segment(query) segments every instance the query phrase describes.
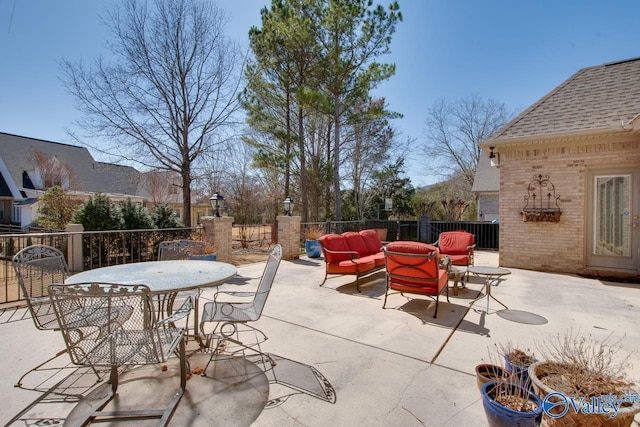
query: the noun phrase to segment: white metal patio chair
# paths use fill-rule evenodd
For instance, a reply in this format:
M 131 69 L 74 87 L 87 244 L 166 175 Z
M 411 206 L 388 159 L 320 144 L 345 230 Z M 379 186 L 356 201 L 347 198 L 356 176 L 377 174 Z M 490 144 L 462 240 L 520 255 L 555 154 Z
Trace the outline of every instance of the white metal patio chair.
M 48 294 L 48 286 L 53 283 L 62 283 L 69 275 L 68 267 L 62 252 L 53 247 L 45 245 L 31 245 L 20 250 L 12 259 L 12 264 L 29 311 L 36 327 L 40 330 L 59 330 L 59 325 Z M 64 349 L 21 376 L 15 386 L 21 388 L 25 376 L 31 372 L 36 371 L 54 359 L 65 353 L 67 349 Z M 94 369 L 98 381 L 101 381 L 100 374 Z M 78 306 L 76 311 L 79 315 L 82 311 L 82 307 Z
M 259 348 L 259 342 L 267 339 L 264 333 L 247 323 L 256 321 L 260 318 L 275 278 L 282 256 L 282 249 L 280 245 L 275 245 L 269 255 L 263 274 L 255 291 L 245 291 L 240 287 L 236 290 L 223 290 L 217 289 L 212 302 L 205 303 L 200 325 L 200 330 L 203 334 L 205 323 L 215 322 L 216 326 L 210 334 L 206 335 L 206 347 L 211 348 L 211 344 L 214 339 L 218 339 L 216 347 L 203 371 L 204 376 L 209 365 L 213 359 L 225 346 L 227 340 L 241 347 L 242 351 L 249 350 L 268 358 L 271 364 L 275 365 L 274 361 L 267 353 L 263 353 Z M 258 339 L 257 344 L 245 344 L 240 340 L 238 327 L 240 323 L 261 336 L 262 340 Z M 224 297 L 231 297 L 235 300 L 225 300 Z
M 110 384 L 104 384 L 105 392 L 88 394 L 69 415 L 65 424 L 76 425 L 115 419 L 125 420 L 155 418 L 159 419 L 159 425 L 166 425 L 171 418 L 186 388 L 187 365 L 185 352 L 184 329 L 175 327 L 171 319 L 158 320 L 149 288 L 144 285 L 125 285 L 98 283 L 82 283 L 73 285 L 52 284 L 49 288 L 49 293 L 72 363 L 82 366 L 101 366 L 110 368 Z M 148 409 L 138 408 L 131 410 L 118 409 L 118 404 L 113 411 L 102 411 L 115 396 L 119 385 L 119 368 L 123 366 L 157 364 L 166 362 L 178 348 L 180 363 L 180 387 L 164 409 Z M 76 307 L 80 304 L 96 314 L 89 322 L 77 322 Z M 126 322 L 121 323 L 116 312 L 131 311 Z

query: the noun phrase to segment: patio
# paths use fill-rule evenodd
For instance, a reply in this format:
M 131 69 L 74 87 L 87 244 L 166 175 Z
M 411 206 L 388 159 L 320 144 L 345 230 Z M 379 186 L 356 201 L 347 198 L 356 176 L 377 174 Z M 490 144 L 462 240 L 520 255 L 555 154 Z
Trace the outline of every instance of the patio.
M 495 347 L 509 343 L 536 351 L 536 341 L 572 329 L 603 338 L 612 334 L 626 350 L 640 352 L 640 284 L 614 283 L 574 276 L 511 269 L 512 274 L 492 286 L 492 293 L 511 309 L 506 312 L 493 300 L 487 313 L 485 299 L 468 308 L 470 303 L 484 287 L 484 278 L 472 276 L 469 285 L 456 296 L 450 292 L 450 304 L 442 297 L 437 319 L 433 318 L 434 303 L 426 299 L 409 299 L 396 294 L 389 296 L 386 310 L 381 309 L 384 296 L 384 272 L 379 272 L 361 282 L 362 293 L 356 292 L 354 276 L 330 276 L 323 287 L 318 287 L 324 276 L 323 260 L 303 257 L 296 261 L 282 261 L 262 318 L 256 324 L 269 338 L 262 346 L 262 350 L 280 356 L 283 368 L 290 362 L 299 366 L 312 366 L 326 378 L 336 392 L 335 404 L 306 393 L 291 396 L 285 401 L 274 404 L 273 400 L 288 393 L 278 385 L 269 387 L 268 397 L 263 383 L 252 383 L 244 389 L 205 388 L 210 397 L 194 407 L 203 410 L 197 417 L 183 399 L 170 425 L 309 426 L 393 425 L 412 426 L 487 426 L 474 372 L 475 365 L 496 357 Z M 0 331 L 5 343 L 0 349 L 0 393 L 3 403 L 0 419 L 3 425 L 38 397 L 40 393 L 13 387 L 19 376 L 64 347 L 60 333 L 37 331 L 24 309 L 4 309 L 0 316 Z M 29 417 L 63 417 L 75 404 L 69 402 L 57 405 L 43 403 L 35 407 Z M 478 251 L 475 265 L 495 266 L 499 265 L 497 252 Z M 239 266 L 239 274 L 244 277 L 260 277 L 264 263 Z M 202 377 L 192 377 L 187 386 L 187 392 L 202 396 Z M 629 376 L 640 382 L 640 365 L 628 367 Z M 65 366 L 69 356 L 63 355 L 55 362 Z M 60 370 L 59 381 L 75 369 Z M 189 348 L 195 352 L 195 344 L 190 339 Z

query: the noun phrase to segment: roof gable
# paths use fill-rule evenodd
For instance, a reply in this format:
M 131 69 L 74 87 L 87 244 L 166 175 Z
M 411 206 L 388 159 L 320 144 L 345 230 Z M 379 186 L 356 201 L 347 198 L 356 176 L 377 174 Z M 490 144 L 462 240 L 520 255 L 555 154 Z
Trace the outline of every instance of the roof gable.
M 575 132 L 588 132 L 605 130 L 614 131 L 621 131 L 629 129 L 640 113 L 640 58 L 636 58 L 582 69 L 527 109 L 494 134 L 490 139 L 496 141 L 518 138 L 540 137 Z
M 90 192 L 113 193 L 136 196 L 140 172 L 131 167 L 99 162 L 94 160 L 87 148 L 3 133 L 0 133 L 0 157 L 5 163 L 10 177 L 14 183 L 25 188 L 30 186 L 23 179 L 23 173 L 33 171 L 38 168 L 36 157 L 41 156 L 51 158 L 53 164 L 63 165 L 69 168 L 72 175 L 73 186 L 70 190 Z
M 489 157 L 481 154 L 479 157 L 471 192 L 499 192 L 500 180 L 499 169 L 491 164 Z

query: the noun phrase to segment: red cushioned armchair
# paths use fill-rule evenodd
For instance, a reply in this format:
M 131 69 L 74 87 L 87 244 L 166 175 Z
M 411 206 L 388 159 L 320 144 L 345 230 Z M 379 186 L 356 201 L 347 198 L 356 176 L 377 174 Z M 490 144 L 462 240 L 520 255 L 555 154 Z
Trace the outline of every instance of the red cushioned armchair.
M 389 244 L 383 249 L 385 256 L 386 279 L 387 283 L 383 308 L 385 308 L 388 294 L 390 290 L 403 294 L 408 293 L 428 296 L 436 301 L 435 313 L 433 317 L 437 317 L 439 296 L 445 288 L 448 302 L 448 270 L 446 266 L 440 269 L 437 248 L 424 243 L 407 241 L 397 241 Z
M 448 256 L 452 265 L 467 266 L 472 266 L 474 262 L 475 239 L 474 235 L 465 231 L 453 231 L 449 232 L 444 232 L 439 235 L 439 239 L 436 243 L 440 254 Z

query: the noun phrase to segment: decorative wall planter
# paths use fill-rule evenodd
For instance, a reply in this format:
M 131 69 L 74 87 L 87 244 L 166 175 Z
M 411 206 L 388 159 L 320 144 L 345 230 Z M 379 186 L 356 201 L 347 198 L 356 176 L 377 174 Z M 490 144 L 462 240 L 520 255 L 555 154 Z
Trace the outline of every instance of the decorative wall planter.
M 556 223 L 560 221 L 561 212 L 559 209 L 555 210 L 538 209 L 534 211 L 532 210 L 527 211 L 523 210 L 521 213 L 523 222 L 554 222 Z
M 525 205 L 521 212 L 523 222 L 554 222 L 556 223 L 560 221 L 561 211 L 558 202 L 561 196 L 556 196 L 555 191 L 555 186 L 551 182 L 548 175 L 544 175 L 539 174 L 532 179 L 527 188 L 528 194 L 524 197 Z

